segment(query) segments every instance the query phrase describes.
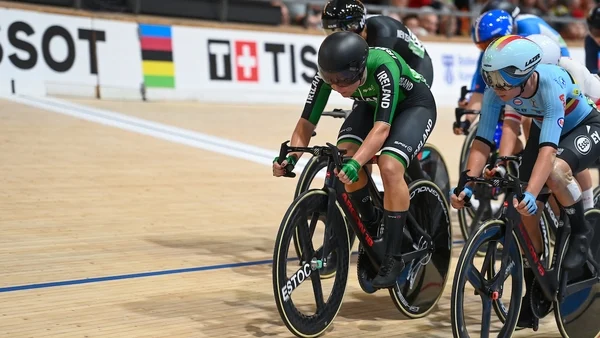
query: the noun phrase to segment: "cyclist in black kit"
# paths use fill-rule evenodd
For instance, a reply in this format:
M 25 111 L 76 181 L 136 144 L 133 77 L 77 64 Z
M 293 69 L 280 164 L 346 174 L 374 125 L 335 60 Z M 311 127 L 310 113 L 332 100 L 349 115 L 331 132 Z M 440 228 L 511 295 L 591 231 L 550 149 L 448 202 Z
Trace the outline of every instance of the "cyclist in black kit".
M 431 88 L 434 77 L 432 62 L 424 46 L 418 38 L 402 23 L 392 18 L 385 16 L 374 16 L 366 19 L 366 9 L 360 0 L 331 0 L 326 5 L 322 13 L 322 26 L 326 33 L 330 34 L 336 31 L 351 31 L 360 35 L 365 39 L 370 47 L 385 47 L 393 50 L 401 56 L 411 68 L 415 70 L 423 76 Z

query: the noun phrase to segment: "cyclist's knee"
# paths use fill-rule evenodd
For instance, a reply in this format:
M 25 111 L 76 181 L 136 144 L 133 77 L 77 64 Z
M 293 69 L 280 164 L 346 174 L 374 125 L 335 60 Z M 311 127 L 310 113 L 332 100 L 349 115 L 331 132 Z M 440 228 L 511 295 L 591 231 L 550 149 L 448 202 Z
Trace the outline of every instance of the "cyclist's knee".
M 582 193 L 578 183 L 577 182 L 568 163 L 557 157 L 553 163 L 553 167 L 548 179 L 547 184 L 552 191 L 559 202 L 561 204 L 565 206 L 571 206 L 580 199 Z
M 387 183 L 395 185 L 396 184 L 401 184 L 401 182 L 404 182 L 405 165 L 406 165 L 403 161 L 395 156 L 387 154 L 384 152 L 379 158 L 378 164 L 384 184 Z

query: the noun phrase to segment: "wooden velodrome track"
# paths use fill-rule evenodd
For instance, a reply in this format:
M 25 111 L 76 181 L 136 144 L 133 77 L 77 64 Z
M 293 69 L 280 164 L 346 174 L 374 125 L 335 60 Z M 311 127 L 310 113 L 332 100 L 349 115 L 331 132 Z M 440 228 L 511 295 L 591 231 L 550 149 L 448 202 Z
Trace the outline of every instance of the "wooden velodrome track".
M 93 100 L 41 99 L 16 101 L 7 99 L 0 102 L 0 151 L 3 156 L 0 172 L 3 181 L 0 197 L 2 209 L 0 247 L 0 303 L 0 337 L 240 337 L 291 336 L 277 314 L 272 290 L 270 261 L 276 232 L 291 198 L 296 180 L 271 177 L 269 164 L 280 143 L 288 138 L 299 115 L 301 106 L 224 105 L 191 103 L 112 102 Z M 353 260 L 345 299 L 340 312 L 326 337 L 366 336 L 451 337 L 449 312 L 451 279 L 438 306 L 429 316 L 419 320 L 405 320 L 395 308 L 386 291 L 367 296 L 358 287 Z M 455 181 L 458 153 L 463 138 L 451 134 L 452 113 L 447 110 L 439 113 L 437 124 L 429 141 L 440 148 Z M 197 140 L 186 144 L 169 133 L 135 123 L 137 130 L 123 122 L 117 123 L 109 111 L 187 130 Z M 323 117 L 314 144 L 334 140 L 341 121 Z M 515 337 L 559 337 L 553 317 L 549 316 L 536 334 L 529 330 L 515 333 Z M 456 242 L 454 252 L 453 266 L 463 244 Z M 454 220 L 455 241 L 461 235 Z M 197 141 L 205 133 L 216 138 Z M 473 301 L 473 317 L 480 317 Z
M 192 103 L 113 102 L 93 100 L 0 100 L 0 152 L 4 160 L 0 166 L 0 204 L 2 209 L 0 247 L 0 337 L 291 337 L 278 315 L 273 298 L 270 263 L 277 229 L 291 198 L 296 180 L 272 178 L 269 165 L 281 142 L 288 139 L 302 106 L 221 105 Z M 450 278 L 439 304 L 429 316 L 418 320 L 407 320 L 395 309 L 386 291 L 367 296 L 358 287 L 353 259 L 346 294 L 340 313 L 325 337 L 450 337 Z M 0 6 L 109 19 L 241 29 L 273 30 L 269 27 L 84 11 L 1 1 Z M 455 181 L 459 151 L 463 138 L 451 135 L 452 111 L 439 111 L 437 125 L 429 141 L 441 149 Z M 323 117 L 314 144 L 334 141 L 341 121 Z M 529 330 L 515 333 L 515 337 L 559 337 L 552 315 L 546 318 L 536 334 Z M 454 266 L 462 246 L 457 223 L 454 219 Z M 479 318 L 481 306 L 472 298 L 469 316 Z M 151 125 L 125 119 L 110 112 L 160 123 Z M 281 31 L 309 34 L 322 34 L 291 27 L 277 27 Z M 424 40 L 449 41 L 443 36 Z M 581 41 L 569 41 L 570 45 L 582 45 Z M 453 41 L 472 41 L 457 36 Z

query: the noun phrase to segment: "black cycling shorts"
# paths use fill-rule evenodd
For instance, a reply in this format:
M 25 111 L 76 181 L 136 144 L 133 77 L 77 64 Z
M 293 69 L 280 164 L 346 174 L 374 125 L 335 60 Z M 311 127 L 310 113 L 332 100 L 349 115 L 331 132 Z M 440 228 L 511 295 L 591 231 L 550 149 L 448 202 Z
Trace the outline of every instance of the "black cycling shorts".
M 386 154 L 394 157 L 401 161 L 404 165 L 406 169 L 412 160 L 419 152 L 426 142 L 435 125 L 436 121 L 437 113 L 435 105 L 417 106 L 406 107 L 406 104 L 399 104 L 396 110 L 391 126 L 390 132 L 381 150 L 381 154 Z M 342 125 L 338 137 L 338 144 L 345 142 L 351 142 L 361 145 L 374 125 L 374 107 L 365 102 L 359 101 L 354 104 L 352 112 Z
M 557 157 L 565 161 L 570 167 L 574 175 L 590 167 L 600 156 L 600 113 L 596 110 L 592 110 L 592 112 L 575 128 L 566 134 L 561 136 L 557 150 Z M 535 162 L 538 156 L 540 129 L 535 123 L 531 123 L 530 134 L 526 147 L 523 152 L 522 163 L 520 167 L 520 179 L 523 181 L 529 181 Z

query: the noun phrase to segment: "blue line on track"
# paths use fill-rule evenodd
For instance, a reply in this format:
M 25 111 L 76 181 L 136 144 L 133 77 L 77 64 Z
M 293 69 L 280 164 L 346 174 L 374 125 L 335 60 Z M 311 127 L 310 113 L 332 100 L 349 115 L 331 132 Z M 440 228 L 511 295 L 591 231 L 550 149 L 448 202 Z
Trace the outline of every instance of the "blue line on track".
M 148 277 L 184 273 L 205 271 L 225 269 L 271 264 L 272 260 L 263 260 L 244 262 L 213 265 L 188 268 L 155 271 L 139 273 L 90 278 L 69 280 L 41 283 L 20 285 L 4 287 L 0 287 L 0 293 L 4 293 L 18 291 L 47 288 L 63 286 L 85 284 L 110 281 Z M 461 240 L 452 242 L 455 245 L 459 245 L 465 242 Z M 356 251 L 351 254 L 356 255 Z

